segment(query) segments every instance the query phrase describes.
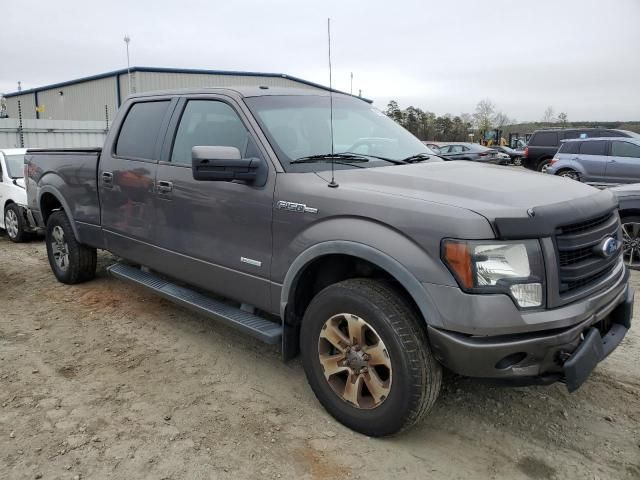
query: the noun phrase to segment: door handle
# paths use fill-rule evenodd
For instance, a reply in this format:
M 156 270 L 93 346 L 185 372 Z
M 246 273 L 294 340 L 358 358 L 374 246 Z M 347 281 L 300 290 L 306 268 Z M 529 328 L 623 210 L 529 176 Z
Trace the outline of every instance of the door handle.
M 160 193 L 168 193 L 172 192 L 173 188 L 173 183 L 169 181 L 158 181 L 157 184 L 157 191 Z
M 109 172 L 103 172 L 102 175 L 102 180 L 104 184 L 109 184 L 110 186 L 113 182 L 113 173 Z

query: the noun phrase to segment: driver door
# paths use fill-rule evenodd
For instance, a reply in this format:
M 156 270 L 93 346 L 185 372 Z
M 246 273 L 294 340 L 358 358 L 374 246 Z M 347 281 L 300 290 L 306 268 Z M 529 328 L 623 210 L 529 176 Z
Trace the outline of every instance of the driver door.
M 193 179 L 191 151 L 193 146 L 227 146 L 239 148 L 243 158 L 256 157 L 266 158 L 239 107 L 227 97 L 208 95 L 181 99 L 172 118 L 156 175 L 156 244 L 166 252 L 161 269 L 167 274 L 191 284 L 241 302 L 245 302 L 267 311 L 271 311 L 269 278 L 272 252 L 271 228 L 275 182 L 275 171 L 268 161 L 270 171 L 265 186 L 259 187 L 240 181 L 198 181 Z

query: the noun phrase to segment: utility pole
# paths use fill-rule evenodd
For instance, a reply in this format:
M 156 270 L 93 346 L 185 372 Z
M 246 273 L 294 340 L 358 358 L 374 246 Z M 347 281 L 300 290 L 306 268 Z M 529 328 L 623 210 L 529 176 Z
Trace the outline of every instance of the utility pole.
M 353 95 L 353 72 L 351 72 L 350 75 L 350 94 Z
M 128 84 L 128 94 L 130 95 L 133 93 L 132 90 L 131 76 L 130 67 L 130 63 L 129 44 L 131 40 L 131 38 L 127 35 L 129 34 L 125 34 L 124 41 L 126 45 L 127 62 Z

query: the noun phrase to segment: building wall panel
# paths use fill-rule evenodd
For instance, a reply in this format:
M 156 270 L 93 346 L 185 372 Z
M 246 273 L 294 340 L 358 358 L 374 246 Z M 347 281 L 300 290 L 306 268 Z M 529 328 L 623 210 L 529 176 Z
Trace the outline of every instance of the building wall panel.
M 38 101 L 40 106 L 44 108 L 44 112 L 40 113 L 40 119 L 100 120 L 105 118 L 105 105 L 108 111 L 109 118 L 113 118 L 117 109 L 115 76 L 94 80 L 38 92 Z

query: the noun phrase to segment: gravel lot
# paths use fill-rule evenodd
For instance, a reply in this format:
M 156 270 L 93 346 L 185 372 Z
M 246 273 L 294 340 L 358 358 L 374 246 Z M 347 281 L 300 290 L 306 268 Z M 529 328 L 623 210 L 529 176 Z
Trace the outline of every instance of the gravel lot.
M 43 478 L 272 479 L 410 478 L 449 479 L 488 478 L 530 479 L 640 479 L 640 335 L 637 323 L 620 347 L 577 393 L 569 395 L 563 385 L 509 389 L 490 387 L 476 381 L 450 376 L 432 415 L 414 429 L 394 439 L 372 439 L 348 431 L 325 413 L 308 387 L 299 361 L 283 365 L 276 350 L 171 304 L 143 290 L 107 276 L 104 269 L 114 258 L 101 253 L 98 279 L 72 288 L 56 282 L 49 269 L 42 241 L 14 245 L 0 235 L 0 478 Z M 640 283 L 640 274 L 633 273 L 633 283 Z

